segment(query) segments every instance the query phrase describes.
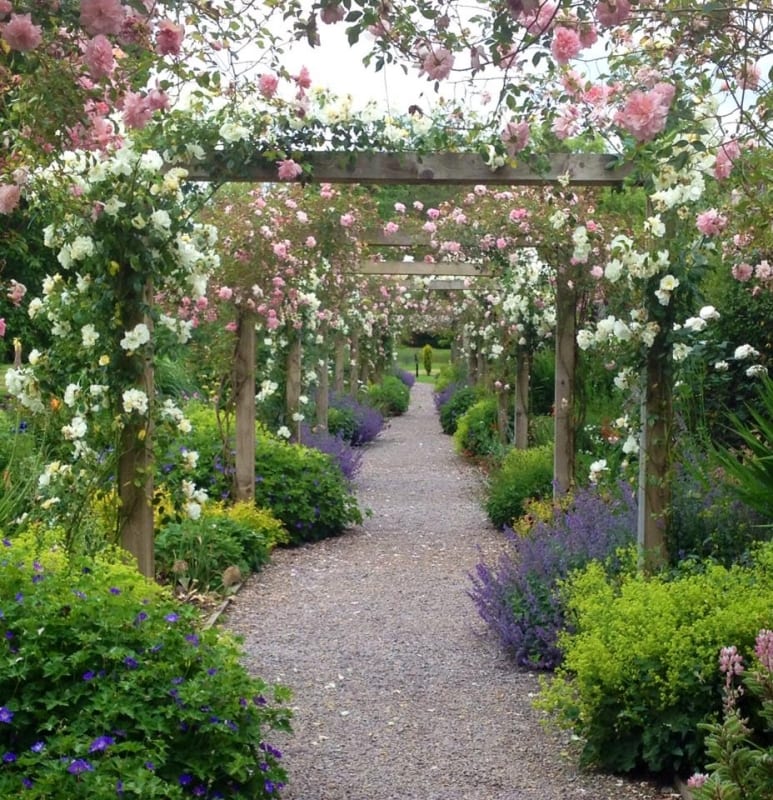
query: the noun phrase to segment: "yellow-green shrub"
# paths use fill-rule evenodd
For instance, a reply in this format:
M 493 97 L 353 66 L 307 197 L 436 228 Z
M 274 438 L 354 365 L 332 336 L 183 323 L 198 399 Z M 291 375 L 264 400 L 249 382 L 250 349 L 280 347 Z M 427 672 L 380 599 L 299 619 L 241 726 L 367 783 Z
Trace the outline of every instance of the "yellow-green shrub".
M 565 658 L 552 683 L 544 685 L 538 706 L 553 713 L 558 724 L 573 730 L 583 741 L 582 762 L 614 772 L 627 772 L 643 767 L 652 772 L 677 771 L 700 766 L 704 749 L 704 734 L 698 726 L 718 719 L 722 706 L 720 679 L 716 667 L 719 650 L 730 642 L 743 651 L 752 648 L 759 628 L 770 627 L 773 604 L 773 545 L 767 544 L 757 550 L 751 567 L 708 565 L 702 570 L 676 578 L 648 577 L 631 572 L 621 579 L 609 577 L 597 562 L 571 577 L 566 586 L 571 631 L 558 638 Z
M 205 515 L 214 516 L 221 515 L 243 526 L 261 534 L 270 549 L 289 542 L 289 536 L 282 522 L 275 517 L 269 509 L 259 507 L 250 502 L 238 502 L 233 504 L 217 503 L 208 503 L 205 507 Z

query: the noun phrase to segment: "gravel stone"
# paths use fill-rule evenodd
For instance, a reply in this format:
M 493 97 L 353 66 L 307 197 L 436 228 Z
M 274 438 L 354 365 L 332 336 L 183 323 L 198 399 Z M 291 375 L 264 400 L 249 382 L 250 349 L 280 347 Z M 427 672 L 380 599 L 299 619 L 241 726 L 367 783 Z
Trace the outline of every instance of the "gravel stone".
M 530 706 L 539 686 L 536 674 L 520 670 L 506 657 L 478 615 L 466 590 L 480 551 L 492 560 L 502 546 L 502 536 L 488 523 L 480 503 L 482 485 L 479 472 L 454 453 L 452 439 L 442 434 L 433 405 L 431 385 L 418 383 L 413 388 L 410 408 L 367 447 L 356 490 L 362 507 L 370 512 L 363 525 L 337 538 L 273 553 L 271 564 L 250 578 L 236 597 L 223 625 L 244 636 L 248 669 L 267 680 L 293 688 L 294 733 L 271 742 L 283 749 L 290 780 L 282 795 L 287 800 L 649 800 L 679 796 L 672 788 L 579 770 L 570 738 L 543 727 L 543 716 Z

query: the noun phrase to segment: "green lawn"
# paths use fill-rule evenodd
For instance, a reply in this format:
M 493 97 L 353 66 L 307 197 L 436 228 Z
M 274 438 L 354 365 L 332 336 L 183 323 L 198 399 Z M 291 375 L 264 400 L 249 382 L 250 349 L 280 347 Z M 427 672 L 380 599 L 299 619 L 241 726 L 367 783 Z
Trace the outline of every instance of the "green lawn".
M 418 354 L 419 358 L 419 374 L 418 381 L 425 383 L 434 383 L 435 379 L 438 374 L 440 368 L 450 362 L 450 349 L 433 349 L 432 372 L 428 377 L 424 368 L 422 359 L 421 348 L 415 348 L 400 346 L 398 352 L 397 366 L 415 375 L 415 355 Z

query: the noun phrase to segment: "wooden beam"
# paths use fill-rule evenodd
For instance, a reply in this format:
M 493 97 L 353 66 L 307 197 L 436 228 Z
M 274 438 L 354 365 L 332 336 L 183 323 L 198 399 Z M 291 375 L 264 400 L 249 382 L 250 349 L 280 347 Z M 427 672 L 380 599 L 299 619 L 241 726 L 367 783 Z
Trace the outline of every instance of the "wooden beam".
M 467 280 L 460 278 L 445 278 L 443 279 L 433 279 L 428 282 L 426 288 L 433 291 L 460 291 L 468 288 Z
M 378 275 L 446 276 L 479 277 L 489 277 L 492 273 L 488 267 L 467 262 L 448 262 L 398 261 L 388 260 L 383 262 L 373 261 L 363 261 L 356 270 L 356 274 Z
M 557 154 L 549 157 L 549 165 L 544 172 L 536 172 L 524 162 L 491 170 L 478 154 L 449 152 L 420 154 L 414 152 L 396 153 L 380 152 L 359 154 L 318 151 L 292 153 L 298 163 L 311 167 L 311 173 L 302 175 L 302 181 L 318 183 L 355 184 L 383 184 L 497 185 L 504 186 L 555 183 L 567 176 L 570 183 L 577 185 L 619 185 L 631 170 L 630 164 L 615 168 L 616 156 L 595 154 Z M 215 154 L 206 165 L 187 165 L 190 180 L 237 182 L 278 182 L 276 163 L 234 163 Z
M 371 246 L 386 247 L 403 247 L 430 246 L 431 237 L 425 232 L 414 233 L 406 232 L 400 230 L 392 234 L 388 234 L 379 229 L 366 230 L 361 237 L 361 241 Z

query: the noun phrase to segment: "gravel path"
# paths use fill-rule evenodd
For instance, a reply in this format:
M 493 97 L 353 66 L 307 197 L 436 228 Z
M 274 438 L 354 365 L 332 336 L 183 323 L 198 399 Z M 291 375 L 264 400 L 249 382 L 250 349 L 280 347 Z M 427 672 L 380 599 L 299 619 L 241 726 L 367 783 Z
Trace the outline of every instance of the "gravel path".
M 466 592 L 479 547 L 492 558 L 501 542 L 480 508 L 478 473 L 454 454 L 452 440 L 440 432 L 429 384 L 415 384 L 409 413 L 395 420 L 367 450 L 357 488 L 362 508 L 373 511 L 363 526 L 338 538 L 295 549 L 275 552 L 271 565 L 248 581 L 233 603 L 225 624 L 243 635 L 250 669 L 265 679 L 289 685 L 294 693 L 294 735 L 278 743 L 284 751 L 291 782 L 282 795 L 287 800 L 642 800 L 675 796 L 647 784 L 578 772 L 563 739 L 543 729 L 529 700 L 537 690 L 537 676 L 513 668 L 487 632 Z

